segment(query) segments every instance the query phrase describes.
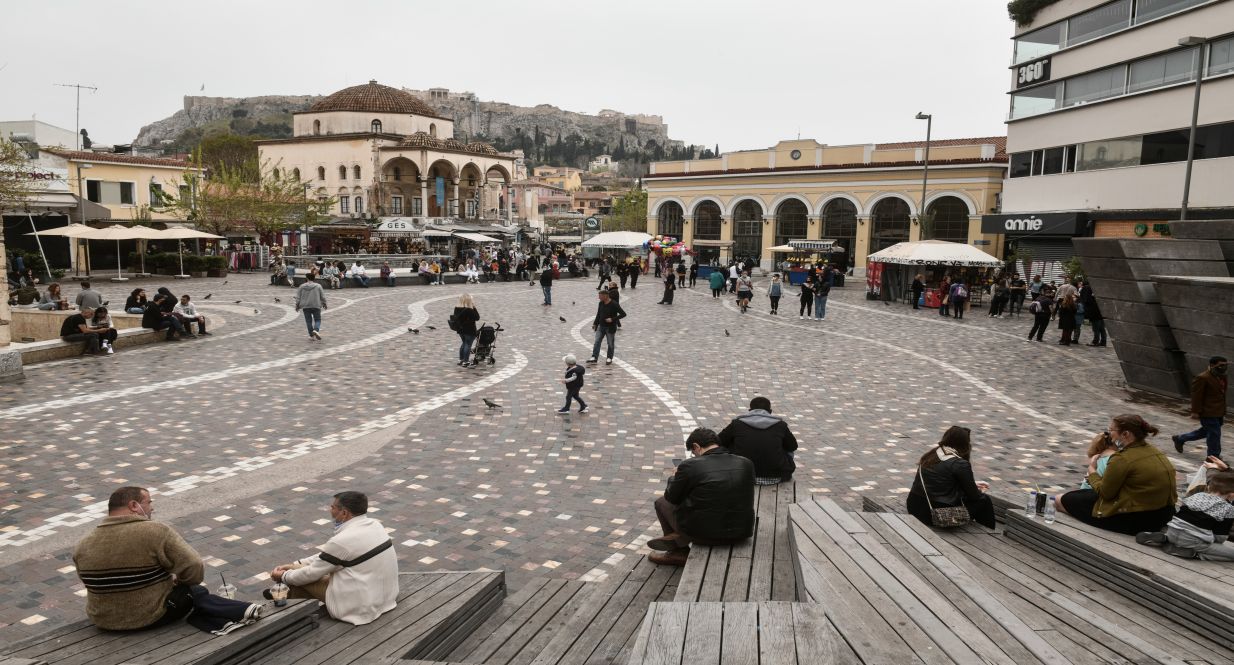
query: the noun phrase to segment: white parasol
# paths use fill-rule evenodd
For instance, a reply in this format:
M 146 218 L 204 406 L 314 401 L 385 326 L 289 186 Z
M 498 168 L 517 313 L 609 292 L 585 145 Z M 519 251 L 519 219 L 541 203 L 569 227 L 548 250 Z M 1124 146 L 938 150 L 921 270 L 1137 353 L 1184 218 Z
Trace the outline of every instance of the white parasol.
M 174 239 L 178 240 L 199 238 L 204 239 L 221 239 L 221 236 L 186 228 L 170 228 L 159 232 L 155 239 Z M 180 274 L 174 276 L 179 279 L 184 279 L 190 277 L 183 271 L 183 250 L 182 243 L 178 243 L 178 251 L 180 263 Z

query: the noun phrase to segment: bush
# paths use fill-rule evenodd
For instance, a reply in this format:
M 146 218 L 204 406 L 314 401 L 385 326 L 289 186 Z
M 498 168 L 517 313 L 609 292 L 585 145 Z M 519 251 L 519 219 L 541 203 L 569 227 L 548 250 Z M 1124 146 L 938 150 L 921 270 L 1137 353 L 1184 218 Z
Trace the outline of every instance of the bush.
M 1027 26 L 1033 21 L 1038 11 L 1050 5 L 1055 4 L 1059 0 L 1012 0 L 1007 6 L 1010 18 L 1019 26 Z

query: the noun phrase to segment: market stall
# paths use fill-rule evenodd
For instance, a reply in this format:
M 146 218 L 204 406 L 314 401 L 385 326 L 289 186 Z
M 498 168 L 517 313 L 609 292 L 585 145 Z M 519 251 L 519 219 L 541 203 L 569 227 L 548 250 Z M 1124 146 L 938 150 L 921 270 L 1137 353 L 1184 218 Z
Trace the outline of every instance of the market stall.
M 817 256 L 831 264 L 836 265 L 832 258 L 833 253 L 845 254 L 846 250 L 834 240 L 789 240 L 786 244 L 772 247 L 768 249 L 773 258 L 778 254 L 785 254 L 787 263 L 794 264 L 784 271 L 786 281 L 790 284 L 798 285 L 803 283 L 807 277 L 812 259 Z M 834 286 L 843 286 L 844 266 L 836 266 L 840 268 Z M 782 270 L 782 262 L 773 260 L 773 265 Z
M 1003 261 L 968 244 L 936 240 L 902 242 L 867 256 L 867 298 L 889 300 L 901 299 L 907 294 L 915 275 L 919 273 L 924 275 L 927 284 L 940 279 L 946 275 L 963 277 L 969 286 L 969 292 L 979 292 L 974 283 L 982 272 L 1002 267 Z M 936 306 L 941 295 L 934 291 L 932 295 L 928 293 L 925 297 L 927 306 Z

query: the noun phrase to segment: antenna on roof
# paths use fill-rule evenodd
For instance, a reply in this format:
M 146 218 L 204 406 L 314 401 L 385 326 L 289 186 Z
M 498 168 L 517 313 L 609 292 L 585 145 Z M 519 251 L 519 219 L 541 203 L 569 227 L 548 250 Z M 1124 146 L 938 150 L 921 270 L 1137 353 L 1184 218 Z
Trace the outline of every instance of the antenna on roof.
M 97 91 L 98 87 L 89 86 L 81 84 L 53 84 L 59 87 L 70 87 L 76 89 L 76 129 L 77 137 L 76 150 L 81 150 L 80 121 L 80 93 L 82 89 L 87 89 L 93 91 Z

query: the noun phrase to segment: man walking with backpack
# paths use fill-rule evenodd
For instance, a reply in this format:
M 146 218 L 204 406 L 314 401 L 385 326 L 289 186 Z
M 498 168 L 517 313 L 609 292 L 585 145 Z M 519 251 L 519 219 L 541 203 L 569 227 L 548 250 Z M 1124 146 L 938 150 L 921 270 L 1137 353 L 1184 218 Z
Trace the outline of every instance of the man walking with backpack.
M 1049 326 L 1053 308 L 1053 300 L 1047 295 L 1041 294 L 1029 305 L 1028 310 L 1034 317 L 1034 324 L 1028 335 L 1028 340 L 1044 341 L 1042 338 L 1045 331 Z
M 956 282 L 952 286 L 950 292 L 950 298 L 953 311 L 953 318 L 962 320 L 965 307 L 969 297 L 969 294 L 965 284 L 963 278 L 957 278 Z

